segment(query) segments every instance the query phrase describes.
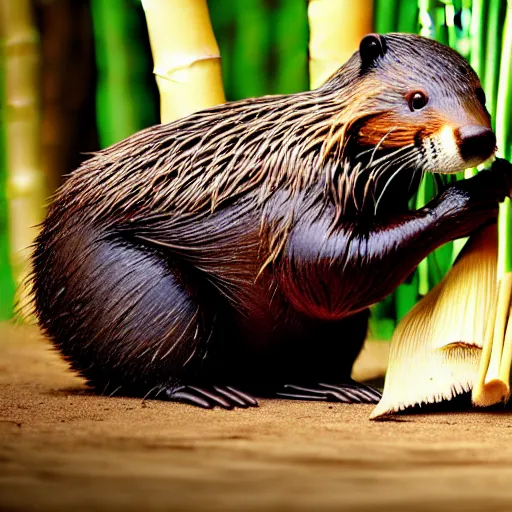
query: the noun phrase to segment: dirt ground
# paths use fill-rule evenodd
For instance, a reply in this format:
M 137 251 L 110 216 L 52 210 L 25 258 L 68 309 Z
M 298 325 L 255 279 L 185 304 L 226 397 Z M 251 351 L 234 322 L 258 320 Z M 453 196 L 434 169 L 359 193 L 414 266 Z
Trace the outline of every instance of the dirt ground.
M 512 418 L 509 413 L 461 413 L 402 416 L 392 421 L 374 423 L 367 420 L 372 407 L 285 401 L 262 401 L 259 409 L 231 411 L 205 411 L 184 405 L 89 395 L 78 378 L 71 375 L 35 329 L 0 326 L 0 511 L 145 511 L 258 510 L 485 511 L 512 510 Z M 369 349 L 358 370 L 370 376 L 381 371 L 386 358 L 382 344 Z

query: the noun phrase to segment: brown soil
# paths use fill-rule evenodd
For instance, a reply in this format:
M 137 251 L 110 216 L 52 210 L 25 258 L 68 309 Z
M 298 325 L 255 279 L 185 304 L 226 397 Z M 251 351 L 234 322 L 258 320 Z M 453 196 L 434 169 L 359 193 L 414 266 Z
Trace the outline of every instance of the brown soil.
M 353 510 L 392 511 L 429 510 L 443 511 L 512 510 L 512 421 L 508 413 L 468 413 L 401 416 L 393 421 L 374 423 L 367 420 L 371 407 L 285 401 L 262 401 L 259 409 L 231 411 L 205 411 L 184 405 L 89 395 L 34 329 L 9 327 L 0 325 L 0 511 L 44 511 L 285 510 Z M 359 371 L 381 368 L 386 357 L 378 351 L 384 345 L 375 345 Z

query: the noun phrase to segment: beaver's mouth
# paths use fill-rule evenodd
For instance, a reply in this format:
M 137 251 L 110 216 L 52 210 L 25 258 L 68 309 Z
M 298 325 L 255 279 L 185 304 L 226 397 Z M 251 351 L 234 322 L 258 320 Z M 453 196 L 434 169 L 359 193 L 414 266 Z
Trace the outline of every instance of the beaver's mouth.
M 479 125 L 466 125 L 461 127 L 454 128 L 450 126 L 446 126 L 436 133 L 424 139 L 420 147 L 424 162 L 425 171 L 442 174 L 457 173 L 465 169 L 478 166 L 493 156 L 496 150 L 496 137 L 493 131 L 486 127 Z

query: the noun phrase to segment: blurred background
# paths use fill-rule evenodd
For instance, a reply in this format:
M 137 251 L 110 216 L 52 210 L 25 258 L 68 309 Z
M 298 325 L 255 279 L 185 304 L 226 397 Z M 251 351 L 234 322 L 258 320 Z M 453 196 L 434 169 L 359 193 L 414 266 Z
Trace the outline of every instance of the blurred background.
M 27 274 L 28 247 L 37 231 L 34 227 L 43 217 L 45 204 L 65 177 L 93 152 L 110 145 L 145 127 L 159 122 L 159 96 L 152 72 L 153 64 L 143 7 L 140 0 L 0 0 L 0 302 L 0 320 L 14 316 L 18 284 Z M 308 46 L 310 42 L 307 0 L 207 0 L 213 27 L 220 48 L 225 92 L 228 101 L 267 94 L 284 94 L 302 91 L 310 87 Z M 508 113 L 509 82 L 512 76 L 507 42 L 512 34 L 504 26 L 510 21 L 508 0 L 330 0 L 347 5 L 339 20 L 331 20 L 341 33 L 356 22 L 358 8 L 367 10 L 365 19 L 371 20 L 367 29 L 382 33 L 394 31 L 418 33 L 450 45 L 468 59 L 482 78 L 493 120 Z M 460 248 L 449 244 L 423 262 L 413 276 L 391 296 L 373 308 L 372 336 L 388 340 L 396 323 L 446 272 Z M 420 206 L 431 196 L 437 185 L 433 179 L 422 184 L 414 206 Z M 508 138 L 508 118 L 501 122 Z

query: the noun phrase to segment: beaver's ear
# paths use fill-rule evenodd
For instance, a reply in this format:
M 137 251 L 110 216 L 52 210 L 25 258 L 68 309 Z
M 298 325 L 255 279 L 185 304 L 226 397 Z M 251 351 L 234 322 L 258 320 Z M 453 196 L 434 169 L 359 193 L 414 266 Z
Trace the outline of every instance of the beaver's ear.
M 361 71 L 363 72 L 374 65 L 375 61 L 386 53 L 387 48 L 385 38 L 377 34 L 368 34 L 361 40 L 359 50 L 361 61 Z

